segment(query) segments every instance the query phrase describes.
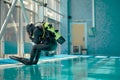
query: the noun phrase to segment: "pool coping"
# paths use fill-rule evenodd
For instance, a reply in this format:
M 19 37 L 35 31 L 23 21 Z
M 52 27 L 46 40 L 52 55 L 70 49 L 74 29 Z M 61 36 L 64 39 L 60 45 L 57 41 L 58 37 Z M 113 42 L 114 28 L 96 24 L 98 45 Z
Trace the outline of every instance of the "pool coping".
M 39 59 L 38 65 L 42 63 L 48 62 L 52 62 L 56 61 L 69 59 L 81 57 L 78 55 L 57 55 L 54 57 L 43 57 Z M 9 68 L 18 67 L 25 66 L 27 66 L 19 62 L 16 63 L 10 64 L 2 64 L 0 65 L 0 69 Z M 4 60 L 2 59 L 0 59 L 0 60 Z M 6 58 L 9 59 L 11 58 Z M 60 58 L 60 56 L 61 56 L 61 57 Z
M 42 63 L 48 62 L 52 62 L 61 60 L 65 60 L 70 59 L 83 57 L 84 58 L 115 58 L 113 59 L 117 58 L 120 59 L 120 57 L 112 56 L 111 57 L 105 56 L 98 56 L 84 55 L 69 55 L 65 54 L 61 54 L 59 55 L 55 55 L 51 57 L 48 57 L 44 56 L 46 57 L 41 57 L 39 60 L 38 64 L 36 65 L 40 65 Z M 11 68 L 16 67 L 27 66 L 19 62 L 15 62 L 17 63 L 9 64 L 2 64 L 0 65 L 0 69 L 7 68 Z M 5 60 L 1 58 L 0 58 L 0 60 Z M 9 59 L 10 59 L 10 58 L 6 58 Z M 11 60 L 12 60 L 13 59 L 11 59 Z

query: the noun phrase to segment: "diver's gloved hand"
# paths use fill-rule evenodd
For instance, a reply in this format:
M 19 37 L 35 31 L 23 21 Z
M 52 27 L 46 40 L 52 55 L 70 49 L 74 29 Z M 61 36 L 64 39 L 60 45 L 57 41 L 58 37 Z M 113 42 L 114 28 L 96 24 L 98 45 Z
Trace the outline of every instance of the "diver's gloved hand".
M 35 25 L 31 23 L 32 24 L 28 24 L 26 27 L 27 32 L 29 36 L 32 36 L 33 34 L 34 28 L 35 30 Z
M 30 36 L 28 37 L 32 40 L 33 39 L 32 36 Z

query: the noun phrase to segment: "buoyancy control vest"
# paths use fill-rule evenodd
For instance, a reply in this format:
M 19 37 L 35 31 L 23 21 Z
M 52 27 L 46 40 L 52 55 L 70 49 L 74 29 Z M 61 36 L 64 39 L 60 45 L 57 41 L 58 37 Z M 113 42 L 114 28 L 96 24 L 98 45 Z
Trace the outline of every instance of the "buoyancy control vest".
M 62 45 L 65 41 L 65 40 L 58 31 L 59 30 L 54 30 L 56 29 L 52 26 L 53 25 L 47 22 L 44 22 L 43 25 L 44 28 L 53 33 L 54 33 L 55 37 L 55 39 L 58 43 Z

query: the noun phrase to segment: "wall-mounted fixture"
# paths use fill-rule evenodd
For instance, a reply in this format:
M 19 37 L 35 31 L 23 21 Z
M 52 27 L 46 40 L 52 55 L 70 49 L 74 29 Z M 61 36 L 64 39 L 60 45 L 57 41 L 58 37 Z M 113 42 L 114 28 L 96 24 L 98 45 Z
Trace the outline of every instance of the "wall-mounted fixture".
M 95 23 L 95 5 L 93 4 L 95 4 L 94 0 L 92 0 L 92 27 L 89 28 L 89 36 L 91 37 L 95 37 L 95 30 L 96 32 Z

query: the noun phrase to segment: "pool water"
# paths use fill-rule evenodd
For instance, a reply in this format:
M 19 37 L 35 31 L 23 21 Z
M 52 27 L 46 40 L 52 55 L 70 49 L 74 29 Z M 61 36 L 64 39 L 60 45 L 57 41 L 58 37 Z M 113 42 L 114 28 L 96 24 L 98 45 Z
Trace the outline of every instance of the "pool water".
M 118 58 L 92 58 L 78 57 L 80 58 L 76 58 L 64 60 L 55 61 L 42 63 L 35 65 L 29 66 L 23 65 L 19 66 L 21 65 L 19 64 L 15 66 L 17 67 L 5 68 L 0 69 L 0 80 L 119 80 L 120 78 L 120 59 Z

